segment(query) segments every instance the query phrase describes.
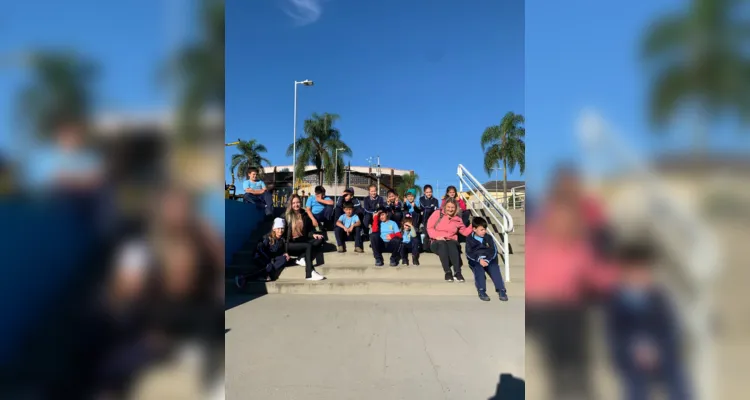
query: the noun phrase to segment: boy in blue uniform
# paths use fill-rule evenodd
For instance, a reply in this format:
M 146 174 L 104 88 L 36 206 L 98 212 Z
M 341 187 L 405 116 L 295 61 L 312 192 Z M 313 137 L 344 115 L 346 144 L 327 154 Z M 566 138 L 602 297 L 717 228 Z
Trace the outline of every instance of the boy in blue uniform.
M 481 217 L 475 217 L 472 222 L 473 233 L 466 240 L 466 253 L 469 265 L 475 277 L 475 285 L 478 291 L 479 298 L 483 301 L 491 301 L 486 292 L 486 274 L 490 276 L 501 301 L 508 301 L 505 285 L 499 266 L 498 259 L 498 254 L 493 237 L 487 234 L 487 221 Z
M 355 242 L 355 252 L 359 253 L 363 253 L 361 228 L 362 224 L 358 216 L 354 214 L 354 205 L 350 202 L 345 202 L 343 207 L 345 214 L 340 216 L 336 223 L 334 230 L 337 242 L 338 250 L 341 253 L 346 252 L 345 245 L 345 240 L 352 238 Z
M 385 207 L 386 213 L 387 211 L 389 215 L 389 219 L 398 224 L 400 224 L 403 218 L 403 211 L 404 205 L 399 199 L 395 191 L 391 189 L 387 193 L 387 197 Z
M 366 234 L 372 226 L 375 215 L 378 211 L 385 209 L 385 202 L 383 198 L 377 194 L 377 185 L 370 185 L 368 189 L 369 189 L 369 196 L 363 202 L 364 220 L 364 224 L 363 228 Z
M 334 202 L 331 198 L 326 196 L 325 188 L 321 186 L 316 186 L 314 190 L 315 192 L 315 196 L 310 196 L 306 203 L 306 208 L 310 217 L 313 219 L 322 232 L 325 232 L 325 224 L 331 220 L 333 215 L 333 208 Z
M 260 208 L 264 208 L 266 215 L 271 215 L 273 210 L 271 206 L 272 203 L 270 190 L 268 191 L 264 182 L 258 179 L 258 170 L 252 167 L 247 174 L 249 179 L 243 182 L 243 202 L 253 204 Z
M 391 253 L 390 262 L 390 267 L 397 267 L 400 256 L 401 233 L 398 224 L 391 220 L 390 222 L 388 212 L 381 211 L 376 214 L 379 220 L 377 224 L 373 224 L 373 232 L 370 236 L 370 239 L 377 268 L 384 265 L 382 253 L 387 252 Z
M 409 266 L 408 253 L 412 253 L 412 261 L 415 266 L 419 266 L 419 245 L 417 231 L 412 222 L 412 218 L 407 216 L 403 219 L 402 242 L 400 250 L 400 255 L 402 259 L 402 265 Z
M 619 371 L 625 391 L 623 399 L 649 399 L 654 386 L 662 384 L 669 399 L 688 399 L 692 398 L 684 371 L 677 318 L 665 292 L 655 282 L 652 269 L 655 257 L 654 251 L 648 243 L 628 243 L 616 250 L 616 256 L 620 269 L 620 280 L 607 306 L 606 316 L 610 347 L 616 369 Z

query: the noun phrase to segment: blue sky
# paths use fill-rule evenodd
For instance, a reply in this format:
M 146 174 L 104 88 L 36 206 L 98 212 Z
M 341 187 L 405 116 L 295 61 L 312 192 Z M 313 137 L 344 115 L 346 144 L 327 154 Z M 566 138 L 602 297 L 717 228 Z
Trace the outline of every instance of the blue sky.
M 666 13 L 685 9 L 686 2 L 674 0 L 638 1 L 617 5 L 607 2 L 588 0 L 552 1 L 541 0 L 526 0 L 526 47 L 525 51 L 527 140 L 527 178 L 532 186 L 542 185 L 557 162 L 579 159 L 580 152 L 575 134 L 576 120 L 584 108 L 592 107 L 598 110 L 634 148 L 646 154 L 653 154 L 685 148 L 689 143 L 690 125 L 674 126 L 664 132 L 667 136 L 659 136 L 647 123 L 646 116 L 649 82 L 649 75 L 639 56 L 643 34 L 654 21 Z M 730 118 L 719 124 L 712 139 L 717 149 L 749 149 L 747 137 L 736 136 L 737 127 Z
M 96 85 L 96 109 L 110 111 L 139 111 L 165 108 L 169 99 L 167 90 L 157 77 L 158 70 L 168 58 L 174 45 L 186 37 L 192 14 L 188 6 L 193 0 L 183 2 L 139 0 L 103 3 L 97 0 L 78 0 L 73 2 L 33 1 L 16 2 L 12 7 L 6 7 L 0 17 L 0 58 L 30 50 L 44 48 L 70 48 L 98 63 L 102 71 Z M 27 72 L 18 67 L 5 65 L 0 67 L 0 148 L 8 146 L 12 134 L 17 131 L 15 102 L 18 90 L 22 87 L 28 76 Z
M 289 15 L 288 1 L 229 1 L 227 6 L 226 85 L 226 128 L 228 141 L 255 138 L 269 148 L 267 156 L 274 165 L 292 164 L 284 152 L 292 141 L 294 80 L 315 80 L 315 87 L 300 87 L 298 103 L 299 135 L 303 119 L 315 112 L 330 112 L 342 115 L 338 126 L 345 142 L 353 149 L 352 165 L 366 165 L 367 157 L 380 155 L 382 166 L 416 170 L 423 183 L 457 184 L 456 167 L 461 162 L 481 180 L 489 179 L 482 169 L 481 133 L 487 126 L 497 124 L 507 111 L 524 113 L 524 17 L 522 0 L 456 2 L 383 0 L 379 1 L 298 1 L 308 6 L 298 19 Z M 519 179 L 518 169 L 508 179 Z M 227 148 L 227 163 L 233 149 Z

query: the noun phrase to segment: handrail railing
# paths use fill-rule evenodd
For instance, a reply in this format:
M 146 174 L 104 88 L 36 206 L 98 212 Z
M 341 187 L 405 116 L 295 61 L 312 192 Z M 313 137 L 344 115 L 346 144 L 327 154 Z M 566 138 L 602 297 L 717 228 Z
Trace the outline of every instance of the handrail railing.
M 516 209 L 518 203 L 520 202 L 521 206 L 520 207 L 522 210 L 525 206 L 525 184 L 511 188 L 510 192 L 511 198 L 512 209 Z M 524 189 L 524 192 L 517 193 L 516 189 Z
M 720 266 L 717 237 L 712 232 L 711 228 L 683 203 L 673 196 L 661 179 L 651 172 L 648 162 L 621 141 L 619 136 L 606 126 L 603 120 L 597 114 L 589 113 L 583 117 L 579 129 L 585 149 L 584 160 L 587 164 L 584 170 L 590 175 L 586 178 L 597 180 L 602 177 L 595 175 L 599 170 L 594 162 L 596 156 L 605 157 L 607 161 L 612 162 L 612 156 L 609 152 L 614 150 L 618 159 L 632 169 L 631 177 L 635 178 L 646 187 L 641 196 L 646 196 L 646 205 L 650 207 L 648 216 L 652 221 L 651 225 L 656 232 L 655 238 L 684 271 L 691 287 L 688 291 L 691 296 L 682 298 L 680 312 L 697 350 L 694 355 L 693 376 L 696 380 L 700 399 L 709 399 L 715 392 L 715 371 L 713 341 L 711 330 L 711 315 L 713 304 L 713 294 L 712 285 Z
M 482 208 L 486 209 L 488 217 L 495 223 L 499 230 L 498 234 L 502 235 L 502 242 L 494 234 L 492 237 L 502 254 L 504 262 L 505 278 L 505 282 L 510 282 L 510 251 L 508 234 L 514 230 L 513 218 L 510 214 L 486 189 L 463 165 L 459 164 L 457 170 L 457 174 L 459 178 L 460 194 L 468 205 L 469 203 L 468 199 L 463 195 L 465 185 L 467 188 L 478 201 Z M 477 202 L 471 202 L 473 208 Z

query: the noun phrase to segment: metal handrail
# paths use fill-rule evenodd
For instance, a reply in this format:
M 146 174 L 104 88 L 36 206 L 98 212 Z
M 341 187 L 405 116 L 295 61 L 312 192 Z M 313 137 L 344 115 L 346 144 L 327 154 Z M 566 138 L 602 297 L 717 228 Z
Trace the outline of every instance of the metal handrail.
M 464 190 L 463 186 L 466 185 L 470 192 L 479 200 L 481 207 L 486 209 L 490 212 L 487 213 L 500 229 L 499 233 L 503 238 L 501 243 L 495 235 L 491 235 L 498 248 L 502 250 L 502 254 L 504 259 L 505 281 L 510 283 L 510 251 L 508 234 L 514 230 L 513 218 L 510 214 L 463 165 L 459 164 L 457 170 L 457 174 L 459 178 L 460 195 L 468 205 L 468 199 L 463 195 Z M 472 208 L 475 203 L 472 201 Z M 498 213 L 502 218 L 498 218 Z

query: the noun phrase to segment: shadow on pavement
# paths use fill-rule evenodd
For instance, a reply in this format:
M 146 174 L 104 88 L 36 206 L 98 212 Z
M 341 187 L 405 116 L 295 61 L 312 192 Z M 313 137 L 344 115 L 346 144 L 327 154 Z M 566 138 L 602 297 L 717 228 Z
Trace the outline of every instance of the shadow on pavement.
M 517 378 L 510 374 L 505 373 L 500 375 L 499 382 L 497 386 L 496 394 L 487 400 L 521 400 L 525 399 L 525 380 Z
M 239 293 L 237 294 L 227 294 L 225 297 L 225 311 L 227 311 L 246 303 L 254 300 L 260 297 L 264 296 L 264 294 L 243 294 Z M 265 287 L 264 283 L 259 282 L 258 285 L 262 285 Z

